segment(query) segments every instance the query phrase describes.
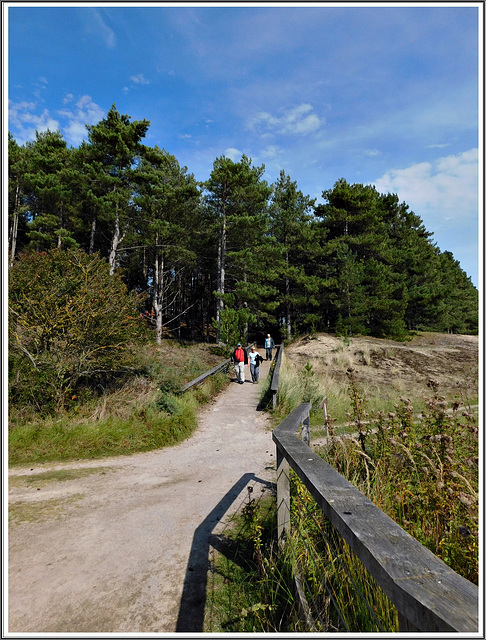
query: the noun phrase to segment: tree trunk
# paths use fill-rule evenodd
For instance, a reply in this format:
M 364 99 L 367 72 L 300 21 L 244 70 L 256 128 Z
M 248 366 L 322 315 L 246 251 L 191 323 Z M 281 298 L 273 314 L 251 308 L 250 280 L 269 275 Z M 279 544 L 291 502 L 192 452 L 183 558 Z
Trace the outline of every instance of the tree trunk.
M 218 252 L 218 260 L 217 267 L 218 271 L 217 288 L 217 294 L 224 294 L 225 290 L 225 265 L 226 243 L 226 218 L 224 212 L 223 211 L 219 233 Z M 221 297 L 218 297 L 217 304 L 216 315 L 217 329 L 216 340 L 219 344 L 221 335 L 220 334 L 219 324 L 221 316 L 221 313 L 224 307 L 224 303 Z
M 290 280 L 287 276 L 285 279 L 285 286 L 286 308 L 286 328 L 287 338 L 290 342 L 292 335 L 291 307 L 290 298 Z M 287 250 L 286 257 L 287 273 L 289 268 L 289 256 Z
M 117 210 L 115 221 L 115 229 L 113 234 L 111 248 L 109 257 L 110 271 L 110 275 L 114 274 L 116 263 L 116 253 L 118 246 L 120 242 L 120 224 L 118 211 Z
M 292 329 L 291 310 L 291 306 L 290 301 L 287 300 L 286 305 L 286 326 L 287 338 L 290 342 L 292 335 Z M 286 283 L 286 288 L 288 291 L 288 287 L 289 281 L 287 278 Z
M 115 222 L 115 228 L 112 239 L 112 242 L 109 259 L 110 269 L 110 275 L 113 275 L 116 267 L 116 253 L 119 246 L 125 237 L 126 229 L 121 234 L 120 223 L 119 208 L 117 204 Z
M 57 243 L 57 247 L 59 250 L 62 246 L 62 238 L 63 222 L 63 218 L 62 207 L 59 215 L 60 219 L 59 224 L 60 225 L 58 238 Z
M 93 254 L 94 250 L 95 239 L 96 225 L 96 215 L 93 219 L 91 227 L 90 237 L 89 250 L 89 255 Z
M 12 266 L 14 261 L 16 250 L 16 246 L 18 231 L 18 227 L 19 217 L 18 208 L 20 189 L 19 185 L 17 185 L 15 194 L 14 211 L 12 223 L 10 231 L 9 241 L 10 249 L 10 266 Z
M 162 331 L 163 309 L 163 276 L 164 264 L 163 253 L 156 249 L 156 252 L 154 268 L 154 278 L 153 305 L 155 315 L 156 337 L 156 342 L 159 346 L 162 344 Z M 158 235 L 156 238 L 156 246 L 158 243 Z

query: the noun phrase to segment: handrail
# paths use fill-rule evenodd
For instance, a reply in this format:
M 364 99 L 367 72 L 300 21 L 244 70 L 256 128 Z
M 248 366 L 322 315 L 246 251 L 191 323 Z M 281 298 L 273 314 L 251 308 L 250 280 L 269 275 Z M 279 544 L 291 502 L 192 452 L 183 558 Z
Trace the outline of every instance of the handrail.
M 229 365 L 231 359 L 227 359 L 212 369 L 202 374 L 195 379 L 189 382 L 182 388 L 181 393 L 185 393 L 189 389 L 194 386 L 204 381 L 208 377 L 216 373 L 221 370 L 225 367 Z
M 478 632 L 478 587 L 458 574 L 404 530 L 295 435 L 300 424 L 307 422 L 312 405 L 308 403 L 299 406 L 274 430 L 273 437 L 277 450 L 277 493 L 279 536 L 283 544 L 290 522 L 289 466 L 295 471 L 325 515 L 376 581 L 399 612 L 400 631 L 457 632 Z
M 181 392 L 182 394 L 194 386 L 202 382 L 211 375 L 213 375 L 226 367 L 230 364 L 231 360 L 232 359 L 228 358 L 220 364 L 208 371 L 202 374 L 195 379 L 189 382 L 182 388 Z M 244 348 L 246 352 L 254 344 L 254 342 Z
M 280 368 L 282 360 L 283 350 L 283 343 L 277 346 L 277 352 L 275 360 L 275 364 L 273 372 L 270 386 L 270 390 L 272 395 L 272 406 L 274 410 L 276 408 L 277 400 L 277 395 L 279 383 L 279 378 Z

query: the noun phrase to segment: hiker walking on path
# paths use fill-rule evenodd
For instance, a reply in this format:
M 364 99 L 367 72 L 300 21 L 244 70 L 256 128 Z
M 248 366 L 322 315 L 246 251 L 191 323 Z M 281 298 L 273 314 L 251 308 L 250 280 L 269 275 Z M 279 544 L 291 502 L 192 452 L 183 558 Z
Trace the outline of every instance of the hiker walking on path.
M 238 343 L 236 348 L 231 357 L 231 361 L 234 365 L 236 376 L 237 382 L 242 385 L 245 381 L 245 367 L 248 363 L 248 357 L 246 351 L 242 347 L 241 343 Z
M 265 341 L 266 356 L 266 360 L 272 360 L 272 351 L 275 345 L 273 340 L 270 335 L 271 334 L 267 334 Z
M 258 352 L 254 346 L 252 346 L 249 356 L 250 367 L 250 371 L 253 383 L 258 383 L 259 379 L 259 369 L 260 363 L 263 359 Z

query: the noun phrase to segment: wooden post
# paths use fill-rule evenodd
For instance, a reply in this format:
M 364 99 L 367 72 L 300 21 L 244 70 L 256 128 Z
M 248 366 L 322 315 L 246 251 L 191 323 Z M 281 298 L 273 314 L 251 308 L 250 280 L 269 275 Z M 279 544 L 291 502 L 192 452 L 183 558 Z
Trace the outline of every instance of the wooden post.
M 400 633 L 409 632 L 417 632 L 422 631 L 416 627 L 412 624 L 411 624 L 409 620 L 398 611 L 399 629 Z
M 302 439 L 305 444 L 310 447 L 310 417 L 308 414 L 307 417 L 303 419 L 302 426 Z
M 285 544 L 286 531 L 290 529 L 290 491 L 289 464 L 277 446 L 277 526 L 278 540 L 281 547 Z
M 327 451 L 329 451 L 329 430 L 327 422 L 327 397 L 325 397 L 321 402 L 319 406 L 323 411 L 324 422 L 326 429 L 326 443 Z

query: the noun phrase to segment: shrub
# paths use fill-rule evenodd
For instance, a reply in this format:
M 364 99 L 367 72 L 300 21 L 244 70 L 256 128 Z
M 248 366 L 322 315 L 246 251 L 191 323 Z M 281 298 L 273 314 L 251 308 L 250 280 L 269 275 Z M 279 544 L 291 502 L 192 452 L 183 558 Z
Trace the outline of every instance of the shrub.
M 23 254 L 11 269 L 9 275 L 9 401 L 15 405 L 30 405 L 39 411 L 49 411 L 61 406 L 83 386 L 103 388 L 124 374 L 133 364 L 130 348 L 142 337 L 143 325 L 139 318 L 138 308 L 140 300 L 133 294 L 129 294 L 119 274 L 110 275 L 108 262 L 97 255 L 89 255 L 78 249 L 64 250 L 57 249 L 46 252 Z

